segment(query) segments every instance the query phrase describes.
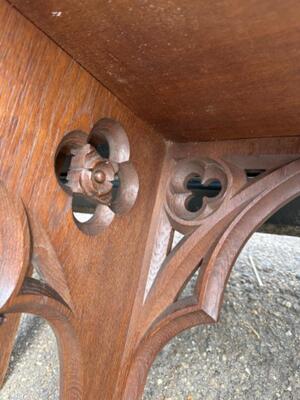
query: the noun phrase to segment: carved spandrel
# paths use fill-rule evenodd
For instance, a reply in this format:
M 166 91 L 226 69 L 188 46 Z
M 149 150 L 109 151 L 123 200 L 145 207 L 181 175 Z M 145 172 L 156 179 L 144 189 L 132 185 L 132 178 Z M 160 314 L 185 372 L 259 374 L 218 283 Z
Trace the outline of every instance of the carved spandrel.
M 172 227 L 184 233 L 184 237 L 163 260 L 159 269 L 155 269 L 156 276 L 141 309 L 139 322 L 136 326 L 136 337 L 134 355 L 131 361 L 123 400 L 140 398 L 148 370 L 155 356 L 159 352 L 166 342 L 183 330 L 196 325 L 215 323 L 219 318 L 224 292 L 229 275 L 237 256 L 252 233 L 274 212 L 300 194 L 300 159 L 291 154 L 280 167 L 275 163 L 273 167 L 269 157 L 267 161 L 268 168 L 257 168 L 259 172 L 252 178 L 247 177 L 247 172 L 240 164 L 236 165 L 231 161 L 217 160 L 218 167 L 222 169 L 218 176 L 215 169 L 210 179 L 218 179 L 223 186 L 219 196 L 209 201 L 203 201 L 203 208 L 192 214 L 185 210 L 187 199 L 189 195 L 186 185 L 188 177 L 203 174 L 203 163 L 214 164 L 213 160 L 201 160 L 195 163 L 195 158 L 180 159 L 175 165 L 175 178 L 171 175 L 168 180 L 169 184 L 166 188 L 166 198 L 163 216 L 168 218 Z M 199 272 L 193 292 L 187 298 L 178 296 L 195 269 L 200 265 Z M 161 233 L 158 229 L 157 242 Z M 260 164 L 265 165 L 261 156 Z M 184 171 L 176 170 L 182 166 Z M 196 164 L 198 169 L 193 168 Z
M 38 220 L 30 211 L 26 210 L 21 200 L 16 198 L 8 192 L 3 182 L 0 181 L 0 198 L 1 204 L 0 221 L 0 244 L 1 248 L 0 269 L 0 286 L 1 302 L 0 313 L 3 318 L 7 315 L 10 325 L 0 325 L 0 329 L 5 326 L 5 333 L 10 335 L 7 343 L 8 347 L 0 364 L 0 377 L 4 377 L 13 343 L 13 338 L 16 333 L 19 313 L 31 313 L 39 316 L 47 320 L 55 332 L 59 344 L 61 373 L 62 378 L 60 388 L 60 400 L 82 400 L 82 375 L 80 346 L 72 322 L 74 317 L 72 300 L 62 266 L 59 261 L 55 251 L 46 232 Z M 34 265 L 41 276 L 41 280 L 34 279 L 29 277 Z

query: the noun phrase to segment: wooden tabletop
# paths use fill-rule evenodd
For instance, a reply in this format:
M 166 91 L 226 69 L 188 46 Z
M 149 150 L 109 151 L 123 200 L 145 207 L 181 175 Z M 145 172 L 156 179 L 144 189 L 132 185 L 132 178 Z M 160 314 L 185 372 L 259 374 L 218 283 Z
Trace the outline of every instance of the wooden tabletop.
M 77 61 L 115 94 L 138 115 L 152 125 L 168 139 L 190 141 L 298 135 L 300 131 L 300 0 L 220 0 L 216 1 L 202 0 L 115 0 L 111 1 L 97 0 L 10 0 L 19 10 L 52 38 Z

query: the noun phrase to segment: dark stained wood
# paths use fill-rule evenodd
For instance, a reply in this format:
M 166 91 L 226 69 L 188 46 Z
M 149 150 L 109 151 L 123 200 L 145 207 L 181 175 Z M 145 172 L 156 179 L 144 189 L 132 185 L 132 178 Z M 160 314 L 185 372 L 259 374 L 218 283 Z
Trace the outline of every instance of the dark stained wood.
M 10 0 L 15 6 L 53 39 L 131 108 L 137 114 L 161 131 L 167 139 L 193 141 L 253 137 L 299 135 L 300 123 L 300 4 L 299 0 L 222 0 L 217 2 L 204 0 L 134 1 L 115 0 L 111 1 L 87 0 Z

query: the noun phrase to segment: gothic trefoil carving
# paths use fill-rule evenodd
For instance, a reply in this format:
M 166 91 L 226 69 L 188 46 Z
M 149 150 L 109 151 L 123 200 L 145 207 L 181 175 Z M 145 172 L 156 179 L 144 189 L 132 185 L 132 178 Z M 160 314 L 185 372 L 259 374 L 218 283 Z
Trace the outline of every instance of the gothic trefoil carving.
M 237 256 L 252 233 L 273 213 L 300 194 L 300 157 L 298 153 L 285 153 L 281 156 L 264 155 L 263 150 L 253 156 L 248 146 L 239 145 L 244 154 L 203 151 L 203 144 L 179 145 L 169 145 L 160 179 L 152 217 L 136 296 L 134 302 L 121 364 L 113 400 L 137 400 L 141 398 L 148 371 L 156 355 L 169 340 L 183 330 L 196 325 L 215 323 L 219 319 L 225 287 Z M 78 322 L 67 280 L 54 248 L 43 226 L 31 210 L 26 208 L 20 199 L 8 192 L 4 183 L 0 181 L 1 218 L 0 235 L 1 254 L 0 269 L 0 318 L 11 313 L 32 313 L 47 319 L 55 331 L 59 342 L 61 366 L 61 399 L 81 400 L 83 396 L 82 381 L 83 375 L 80 346 L 73 324 Z M 110 192 L 112 178 L 125 161 L 101 157 L 92 147 L 92 142 L 86 143 L 86 134 L 74 153 L 68 179 L 72 193 L 81 192 L 97 199 L 99 210 L 103 207 L 126 212 L 134 204 L 138 187 L 135 172 L 132 179 L 127 180 L 129 192 L 120 190 L 119 196 L 113 197 Z M 196 270 L 198 275 L 191 295 L 182 297 L 182 291 Z M 174 232 L 179 232 L 183 237 L 176 246 L 172 245 Z M 40 280 L 31 277 L 33 268 L 39 272 Z M 106 226 L 98 220 L 101 230 Z
M 219 158 L 198 156 L 195 151 L 189 151 L 192 145 L 187 145 L 186 155 L 174 145 L 180 157 L 169 156 L 166 176 L 161 186 L 164 199 L 161 203 L 160 218 L 156 234 L 162 235 L 162 243 L 157 236 L 154 243 L 153 254 L 145 286 L 145 294 L 137 313 L 138 316 L 131 327 L 129 342 L 133 349 L 130 354 L 129 373 L 126 379 L 124 400 L 140 398 L 148 371 L 155 356 L 165 343 L 181 331 L 194 325 L 218 322 L 226 284 L 237 256 L 252 233 L 273 213 L 300 194 L 300 158 L 293 155 L 281 162 L 269 156 L 249 157 L 228 156 Z M 199 271 L 193 293 L 186 297 L 179 296 L 183 288 L 198 267 Z M 172 237 L 175 230 L 184 236 L 176 247 L 171 248 L 166 237 L 166 232 Z M 164 255 L 160 259 L 160 266 L 152 260 L 159 260 L 158 250 Z M 163 242 L 166 248 L 161 249 Z

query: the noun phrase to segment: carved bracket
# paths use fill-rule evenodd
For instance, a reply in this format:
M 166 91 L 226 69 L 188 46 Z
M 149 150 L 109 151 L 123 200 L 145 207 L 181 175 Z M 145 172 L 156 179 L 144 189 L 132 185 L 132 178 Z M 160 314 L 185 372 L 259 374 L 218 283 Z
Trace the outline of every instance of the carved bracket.
M 169 146 L 159 183 L 159 187 L 148 233 L 146 247 L 133 306 L 113 400 L 139 400 L 142 394 L 148 371 L 156 355 L 166 342 L 183 330 L 195 325 L 215 323 L 219 318 L 225 288 L 232 268 L 239 253 L 250 236 L 271 214 L 300 194 L 300 150 L 294 149 L 293 142 L 287 150 L 276 144 L 274 154 L 264 154 L 265 144 L 255 153 L 252 146 L 239 144 L 236 151 L 216 151 L 213 144 L 206 145 L 208 151 L 204 151 L 205 144 L 186 144 Z M 42 316 L 50 322 L 60 342 L 62 369 L 61 399 L 83 399 L 81 349 L 74 328 L 73 301 L 63 269 L 48 236 L 40 222 L 23 206 L 22 202 L 9 194 L 0 181 L 0 197 L 2 204 L 0 211 L 0 243 L 2 250 L 0 265 L 0 314 L 30 312 Z M 116 214 L 125 213 L 134 205 L 138 190 L 138 179 L 129 159 L 129 147 L 127 138 L 119 124 L 110 120 L 102 120 L 94 126 L 89 136 L 77 131 L 66 135 L 59 148 L 56 159 L 57 174 L 63 170 L 62 165 L 69 156 L 63 188 L 71 196 L 83 196 L 96 204 L 96 211 L 92 220 L 78 227 L 89 234 L 96 234 L 109 225 Z M 196 270 L 198 274 L 192 295 L 181 297 L 184 286 L 189 282 Z M 176 247 L 172 246 L 174 231 L 179 231 L 183 237 Z M 33 265 L 41 275 L 40 282 L 29 277 Z M 120 183 L 117 188 L 113 187 L 115 179 Z M 249 175 L 249 167 L 254 173 Z M 278 156 L 279 148 L 282 154 Z
M 286 156 L 284 161 L 271 156 L 251 158 L 234 156 L 206 158 L 197 155 L 192 145 L 186 145 L 186 156 L 177 144 L 170 149 L 166 176 L 161 186 L 165 200 L 161 202 L 160 221 L 157 225 L 157 234 L 161 235 L 162 240 L 156 239 L 152 250 L 152 261 L 149 264 L 148 281 L 142 283 L 145 293 L 141 303 L 136 306 L 136 316 L 132 323 L 128 341 L 127 355 L 124 359 L 123 367 L 129 374 L 125 377 L 121 373 L 119 385 L 123 388 L 123 400 L 136 400 L 141 397 L 147 374 L 153 360 L 165 343 L 184 329 L 195 325 L 213 323 L 218 321 L 227 280 L 238 255 L 251 234 L 273 213 L 300 194 L 300 157 L 294 155 Z M 192 295 L 181 298 L 182 290 L 196 270 L 200 270 Z M 171 239 L 175 230 L 184 235 L 178 245 L 172 249 L 166 235 Z M 190 207 L 189 203 L 195 194 L 194 186 L 198 188 L 200 199 L 197 206 Z M 247 173 L 247 168 L 243 166 L 243 160 L 246 166 L 252 165 L 256 172 L 253 176 Z M 153 260 L 161 260 L 159 266 Z M 159 258 L 158 251 L 164 256 Z M 214 185 L 214 194 L 210 194 Z

